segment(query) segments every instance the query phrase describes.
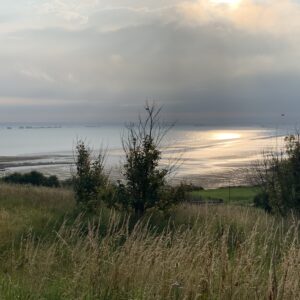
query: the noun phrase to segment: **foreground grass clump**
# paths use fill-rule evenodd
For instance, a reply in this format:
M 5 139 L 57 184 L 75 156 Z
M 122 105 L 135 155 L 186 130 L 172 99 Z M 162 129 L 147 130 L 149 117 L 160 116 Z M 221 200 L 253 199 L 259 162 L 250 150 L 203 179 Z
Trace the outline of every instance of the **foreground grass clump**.
M 54 225 L 59 226 L 58 220 L 63 218 L 66 213 L 73 211 L 75 203 L 72 191 L 61 189 L 16 185 L 0 184 L 0 249 L 4 249 L 9 245 L 10 247 L 12 243 L 18 237 L 29 232 L 29 231 L 42 233 L 46 235 L 54 229 Z
M 9 218 L 1 217 L 1 226 L 8 228 L 14 224 L 12 210 L 17 211 L 16 220 L 25 215 L 33 210 L 35 222 L 27 220 L 23 226 L 18 225 L 5 239 L 10 241 L 10 245 L 0 253 L 0 299 L 243 299 L 296 299 L 300 293 L 300 262 L 299 223 L 295 218 L 283 221 L 254 208 L 249 208 L 225 205 L 217 207 L 181 205 L 170 213 L 170 222 L 163 223 L 162 216 L 153 212 L 151 219 L 147 216 L 134 225 L 130 219 L 112 211 L 102 211 L 97 218 L 86 220 L 82 215 L 74 220 L 68 215 L 62 222 L 61 213 L 68 213 L 73 206 L 72 195 L 63 190 L 37 189 L 27 188 L 20 193 L 19 187 L 0 186 L 0 206 L 9 213 Z M 43 233 L 36 230 L 43 215 L 46 221 L 57 217 L 57 222 L 52 222 Z

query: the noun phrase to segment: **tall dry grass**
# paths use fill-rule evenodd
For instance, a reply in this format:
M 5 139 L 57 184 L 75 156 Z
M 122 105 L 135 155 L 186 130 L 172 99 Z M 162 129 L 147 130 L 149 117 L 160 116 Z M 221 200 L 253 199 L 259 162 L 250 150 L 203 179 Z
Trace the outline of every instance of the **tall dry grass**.
M 286 221 L 269 216 L 255 209 L 226 206 L 220 207 L 203 207 L 181 206 L 172 212 L 170 222 L 163 228 L 154 226 L 156 219 L 140 221 L 133 228 L 128 218 L 124 218 L 112 211 L 109 216 L 103 214 L 97 219 L 86 224 L 80 216 L 71 226 L 69 221 L 64 222 L 51 240 L 44 237 L 40 238 L 30 231 L 22 237 L 20 244 L 12 244 L 10 254 L 1 262 L 0 293 L 3 299 L 223 299 L 299 299 L 300 291 L 300 262 L 299 223 L 297 219 L 292 217 Z
M 0 254 L 5 250 L 9 251 L 8 246 L 10 246 L 13 240 L 19 239 L 20 236 L 30 230 L 33 231 L 48 234 L 48 227 L 53 227 L 55 223 L 67 213 L 73 210 L 75 205 L 74 197 L 72 192 L 64 189 L 54 189 L 41 187 L 37 187 L 17 185 L 0 184 Z

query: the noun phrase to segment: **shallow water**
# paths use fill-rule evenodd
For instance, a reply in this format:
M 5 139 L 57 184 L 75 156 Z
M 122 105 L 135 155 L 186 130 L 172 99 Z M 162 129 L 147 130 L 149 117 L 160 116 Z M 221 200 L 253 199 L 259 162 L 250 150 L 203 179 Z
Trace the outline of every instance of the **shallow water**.
M 175 178 L 180 179 L 184 178 L 207 187 L 212 187 L 230 184 L 244 184 L 242 170 L 260 157 L 262 152 L 281 147 L 282 143 L 282 137 L 289 132 L 288 128 L 280 129 L 257 127 L 205 127 L 179 126 L 173 128 L 167 136 L 164 143 L 163 158 L 163 163 L 173 162 L 180 157 L 180 163 L 176 169 Z M 113 176 L 118 176 L 118 167 L 122 161 L 121 137 L 124 130 L 121 126 L 98 126 L 93 127 L 83 126 L 36 126 L 26 127 L 21 125 L 9 126 L 3 125 L 0 129 L 0 138 L 2 142 L 0 149 L 0 166 L 5 173 L 15 171 L 25 172 L 33 169 L 37 169 L 47 174 L 56 174 L 63 178 L 70 176 L 73 159 L 73 150 L 77 140 L 83 139 L 96 151 L 100 148 L 107 148 L 107 168 L 112 170 Z

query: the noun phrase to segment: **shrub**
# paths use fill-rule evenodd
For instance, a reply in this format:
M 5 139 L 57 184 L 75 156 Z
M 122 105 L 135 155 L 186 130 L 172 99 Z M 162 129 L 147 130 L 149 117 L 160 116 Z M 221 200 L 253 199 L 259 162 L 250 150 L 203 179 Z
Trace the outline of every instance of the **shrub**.
M 256 197 L 254 204 L 263 207 L 267 210 L 281 215 L 285 215 L 291 211 L 300 213 L 300 135 L 290 135 L 285 138 L 285 149 L 280 153 L 271 153 L 265 154 L 263 160 L 256 166 L 254 174 L 255 183 L 261 188 L 261 194 Z
M 272 209 L 271 205 L 270 207 L 269 197 L 268 193 L 264 192 L 261 192 L 255 196 L 253 202 L 254 200 L 254 206 L 260 208 L 264 209 L 266 212 L 271 213 Z
M 116 195 L 114 204 L 127 209 L 132 209 L 136 215 L 140 216 L 144 214 L 146 210 L 155 207 L 165 211 L 172 205 L 179 201 L 183 191 L 182 187 L 176 188 L 167 187 L 167 175 L 172 171 L 172 166 L 162 167 L 159 164 L 161 160 L 161 143 L 165 135 L 171 127 L 161 123 L 159 116 L 161 109 L 147 103 L 145 107 L 146 114 L 145 118 L 139 117 L 138 123 L 127 126 L 127 135 L 124 135 L 122 140 L 125 157 L 125 163 L 123 167 L 124 182 L 118 182 Z
M 86 209 L 91 211 L 95 210 L 99 203 L 105 196 L 105 192 L 108 182 L 108 178 L 104 171 L 104 165 L 105 153 L 100 153 L 96 158 L 92 159 L 92 153 L 91 149 L 86 146 L 83 141 L 78 141 L 76 148 L 76 159 L 75 157 L 76 172 L 73 178 L 74 190 L 77 203 L 81 208 Z
M 3 177 L 3 181 L 7 183 L 22 184 L 29 184 L 37 186 L 57 187 L 61 186 L 60 185 L 58 178 L 55 176 L 46 177 L 41 173 L 36 171 L 32 171 L 29 173 L 23 174 L 15 172 L 15 173 Z
M 204 191 L 204 188 L 202 186 L 196 185 L 192 183 L 190 183 L 182 182 L 181 184 L 182 188 L 184 188 L 186 192 L 193 192 Z
M 52 187 L 59 187 L 60 185 L 59 181 L 57 177 L 58 176 L 52 175 L 51 177 L 50 175 L 46 181 L 45 186 Z

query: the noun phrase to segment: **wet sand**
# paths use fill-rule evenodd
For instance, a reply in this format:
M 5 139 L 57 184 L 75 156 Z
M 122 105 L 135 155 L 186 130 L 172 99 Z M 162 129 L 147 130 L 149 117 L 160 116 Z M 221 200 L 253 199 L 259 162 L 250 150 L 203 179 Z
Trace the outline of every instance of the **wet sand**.
M 20 156 L 10 157 L 4 156 L 0 157 L 0 175 L 2 176 L 16 172 L 24 173 L 36 170 L 46 175 L 56 175 L 61 181 L 71 177 L 74 170 L 74 161 L 73 156 L 55 155 L 57 156 L 49 155 L 37 155 L 35 156 Z M 246 170 L 249 166 L 240 163 L 233 166 L 228 163 L 227 171 L 217 172 L 205 172 L 197 174 L 189 174 L 185 172 L 180 172 L 180 169 L 170 176 L 170 181 L 175 184 L 183 181 L 204 187 L 205 188 L 215 188 L 229 186 L 229 185 L 234 186 L 247 185 Z M 107 173 L 109 173 L 113 181 L 121 178 L 120 164 L 107 168 Z
M 262 151 L 271 150 L 280 145 L 283 140 L 285 130 L 281 130 L 281 134 L 271 128 L 250 127 L 252 128 L 227 127 L 223 128 L 205 127 L 196 128 L 192 127 L 180 127 L 171 133 L 163 148 L 162 166 L 167 165 L 170 161 L 179 160 L 180 165 L 176 172 L 171 178 L 173 182 L 185 181 L 208 188 L 224 186 L 244 185 L 248 183 L 245 174 L 245 169 L 249 168 L 252 162 L 260 158 Z M 79 126 L 56 129 L 27 130 L 0 130 L 3 139 L 7 141 L 0 154 L 0 172 L 1 176 L 14 172 L 26 173 L 34 169 L 48 175 L 57 175 L 61 180 L 69 178 L 74 170 L 74 143 L 75 137 L 85 136 L 88 144 L 96 155 L 99 150 L 99 141 L 108 139 L 106 167 L 112 179 L 121 179 L 120 166 L 124 157 L 119 136 L 119 127 L 84 128 Z

